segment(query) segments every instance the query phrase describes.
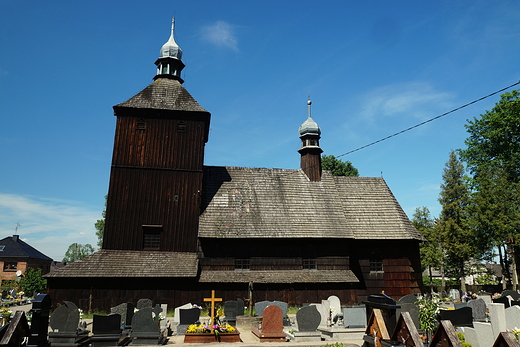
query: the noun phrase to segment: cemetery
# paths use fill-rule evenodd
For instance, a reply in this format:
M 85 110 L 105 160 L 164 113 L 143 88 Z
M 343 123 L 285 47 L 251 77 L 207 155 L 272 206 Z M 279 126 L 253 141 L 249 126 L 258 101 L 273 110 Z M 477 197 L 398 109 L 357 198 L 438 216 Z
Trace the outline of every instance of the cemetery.
M 105 314 L 92 314 L 90 318 L 82 318 L 82 309 L 72 302 L 64 301 L 55 306 L 49 294 L 41 294 L 23 300 L 31 309 L 27 311 L 17 310 L 15 306 L 1 308 L 0 346 L 53 346 L 68 347 L 145 346 L 179 344 L 235 343 L 239 345 L 261 345 L 265 343 L 280 343 L 289 345 L 322 346 L 338 343 L 343 345 L 369 347 L 411 346 L 502 347 L 520 347 L 520 293 L 513 291 L 492 294 L 483 292 L 463 295 L 457 290 L 452 290 L 448 293 L 433 293 L 426 295 L 407 295 L 396 300 L 383 293 L 370 295 L 362 305 L 351 306 L 343 303 L 334 294 L 317 303 L 306 303 L 299 307 L 289 307 L 288 303 L 281 301 L 259 301 L 246 306 L 247 300 L 241 299 L 223 301 L 215 290 L 199 305 L 191 302 L 169 309 L 167 305 L 148 298 L 139 299 L 136 303 L 122 303 L 111 308 L 110 312 Z M 11 300 L 5 299 L 2 304 L 8 305 Z

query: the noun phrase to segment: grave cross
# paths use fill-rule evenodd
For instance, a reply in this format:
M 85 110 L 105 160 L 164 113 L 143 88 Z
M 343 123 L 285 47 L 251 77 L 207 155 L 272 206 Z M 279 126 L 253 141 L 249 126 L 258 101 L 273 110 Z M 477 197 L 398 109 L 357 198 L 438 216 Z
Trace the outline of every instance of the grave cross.
M 212 290 L 211 298 L 204 298 L 204 301 L 207 302 L 211 302 L 211 327 L 213 327 L 214 323 L 215 313 L 214 308 L 215 310 L 215 302 L 221 302 L 222 300 L 222 298 L 215 298 L 215 290 Z

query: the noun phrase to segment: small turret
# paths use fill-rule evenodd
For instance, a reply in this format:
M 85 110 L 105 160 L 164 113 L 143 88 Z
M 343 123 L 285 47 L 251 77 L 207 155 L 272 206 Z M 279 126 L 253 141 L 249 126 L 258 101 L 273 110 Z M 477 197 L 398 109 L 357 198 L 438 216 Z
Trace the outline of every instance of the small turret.
M 167 78 L 179 80 L 181 84 L 184 82 L 180 76 L 182 70 L 185 66 L 181 60 L 182 56 L 182 50 L 177 44 L 174 37 L 175 23 L 175 18 L 172 18 L 171 33 L 169 40 L 163 45 L 160 51 L 160 56 L 155 63 L 157 67 L 157 74 L 154 78 L 154 80 L 161 78 Z
M 300 167 L 311 181 L 320 181 L 322 172 L 321 163 L 321 154 L 323 151 L 319 146 L 319 141 L 321 133 L 321 130 L 317 123 L 311 118 L 311 100 L 309 99 L 307 103 L 308 107 L 308 116 L 306 120 L 299 128 L 300 139 L 302 140 L 302 146 L 298 151 L 301 155 L 301 160 Z

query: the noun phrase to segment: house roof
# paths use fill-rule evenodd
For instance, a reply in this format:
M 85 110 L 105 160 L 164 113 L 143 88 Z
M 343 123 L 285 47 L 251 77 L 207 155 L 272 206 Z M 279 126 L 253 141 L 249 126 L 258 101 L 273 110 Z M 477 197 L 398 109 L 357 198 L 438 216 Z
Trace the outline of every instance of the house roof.
M 48 274 L 44 277 L 196 277 L 198 268 L 198 262 L 196 253 L 165 252 L 153 251 L 100 250 L 86 257 L 67 265 L 64 267 Z
M 363 239 L 408 239 L 425 240 L 414 227 L 382 178 L 332 176 L 331 171 L 324 170 L 320 182 L 310 182 L 302 170 L 205 166 L 204 171 L 203 206 L 204 210 L 199 220 L 199 237 L 210 238 L 340 238 Z
M 330 270 L 287 270 L 265 271 L 212 271 L 202 270 L 200 277 L 199 282 L 216 283 L 246 283 L 250 282 L 259 283 L 335 283 L 360 282 L 351 270 L 344 270 L 340 271 Z
M 170 110 L 183 111 L 208 112 L 198 104 L 198 103 L 182 85 L 178 80 L 165 78 L 159 78 L 133 97 L 126 101 L 114 106 L 114 108 L 121 107 L 143 109 L 151 109 Z
M 0 240 L 0 248 L 4 246 L 2 250 L 0 250 L 0 258 L 26 258 L 39 259 L 51 262 L 52 259 L 20 239 L 18 235 L 13 235 Z

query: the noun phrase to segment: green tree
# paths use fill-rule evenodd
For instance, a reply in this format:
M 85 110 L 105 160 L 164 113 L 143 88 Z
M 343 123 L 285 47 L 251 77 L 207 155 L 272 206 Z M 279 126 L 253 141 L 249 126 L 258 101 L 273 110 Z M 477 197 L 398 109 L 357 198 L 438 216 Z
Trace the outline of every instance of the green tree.
M 41 293 L 46 291 L 47 285 L 47 281 L 42 275 L 42 269 L 28 268 L 25 272 L 22 278 L 19 283 L 19 288 L 23 290 L 27 294 L 25 295 L 31 296 L 35 292 Z
M 518 256 L 512 253 L 515 249 L 511 241 L 520 237 L 519 223 L 520 205 L 520 93 L 517 89 L 507 93 L 502 94 L 500 99 L 491 110 L 468 122 L 466 129 L 469 135 L 465 140 L 466 148 L 460 151 L 461 159 L 465 162 L 472 176 L 471 184 L 474 192 L 471 206 L 471 224 L 475 231 L 476 239 L 481 250 L 490 257 L 497 248 L 504 277 L 509 279 L 513 278 L 514 286 L 517 286 L 516 261 L 509 258 L 510 253 L 514 258 Z M 510 275 L 510 264 L 513 268 L 513 276 Z
M 431 217 L 429 209 L 426 207 L 417 207 L 412 218 L 412 222 L 416 229 L 426 238 L 427 242 L 420 245 L 421 265 L 423 269 L 428 269 L 429 275 L 429 279 L 428 284 L 429 282 L 433 291 L 433 281 L 432 268 L 439 268 L 443 263 L 443 254 L 438 234 L 434 231 L 435 224 L 435 220 Z
M 95 224 L 96 231 L 96 235 L 98 239 L 97 245 L 100 249 L 102 247 L 105 224 L 106 213 L 107 199 L 108 195 L 105 195 L 105 205 L 104 209 L 102 213 L 102 219 L 97 220 Z
M 358 169 L 354 167 L 350 161 L 342 161 L 341 159 L 337 159 L 334 155 L 322 155 L 322 169 L 331 171 L 332 175 L 337 176 L 353 176 L 358 177 L 359 173 Z
M 447 263 L 457 270 L 457 276 L 461 281 L 461 290 L 466 293 L 465 278 L 465 263 L 476 255 L 476 248 L 472 232 L 468 224 L 468 214 L 469 196 L 470 192 L 467 186 L 464 174 L 464 168 L 454 151 L 450 152 L 449 159 L 443 172 L 443 182 L 441 186 L 439 201 L 442 207 L 438 221 L 435 228 L 438 232 L 440 237 L 440 242 L 445 252 L 447 259 Z
M 76 243 L 72 243 L 68 248 L 62 261 L 63 262 L 67 264 L 73 263 L 75 261 L 83 258 L 93 253 L 94 253 L 94 251 L 93 247 L 89 244 L 84 244 L 84 245 Z

